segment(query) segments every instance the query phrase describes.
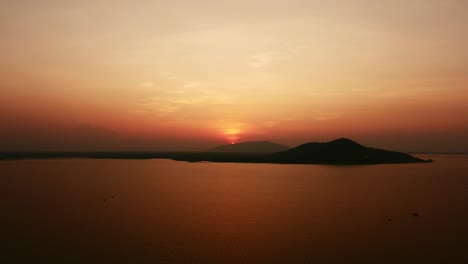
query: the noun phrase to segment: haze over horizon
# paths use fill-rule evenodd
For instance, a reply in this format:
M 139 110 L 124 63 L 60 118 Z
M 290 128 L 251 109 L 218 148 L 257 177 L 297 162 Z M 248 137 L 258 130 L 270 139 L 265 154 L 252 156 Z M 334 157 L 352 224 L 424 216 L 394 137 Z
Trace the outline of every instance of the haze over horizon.
M 371 1 L 360 0 L 342 1 L 316 1 L 310 0 L 272 1 L 260 0 L 218 1 L 211 0 L 191 1 L 70 1 L 46 0 L 42 1 L 6 0 L 1 4 L 0 43 L 0 151 L 173 150 L 199 150 L 233 142 L 258 141 L 268 140 L 293 147 L 309 141 L 327 141 L 342 137 L 350 138 L 364 145 L 401 151 L 450 152 L 468 152 L 468 58 L 466 26 L 468 22 L 468 1 L 459 0 Z

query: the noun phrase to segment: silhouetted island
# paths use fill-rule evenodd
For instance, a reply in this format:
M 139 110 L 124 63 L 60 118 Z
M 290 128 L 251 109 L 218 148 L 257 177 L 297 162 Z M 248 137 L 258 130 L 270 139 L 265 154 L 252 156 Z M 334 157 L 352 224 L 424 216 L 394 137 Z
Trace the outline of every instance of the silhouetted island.
M 256 151 L 251 147 L 256 145 L 267 146 L 270 150 L 274 147 L 283 149 L 288 147 L 269 142 L 249 142 L 230 145 L 230 148 L 223 146 L 202 152 L 36 152 L 32 153 L 18 152 L 0 153 L 0 160 L 33 159 L 64 158 L 82 158 L 105 159 L 170 159 L 179 161 L 200 162 L 222 162 L 255 163 L 296 164 L 319 164 L 342 165 L 375 164 L 418 163 L 430 162 L 433 160 L 423 160 L 404 153 L 391 151 L 363 146 L 349 139 L 343 138 L 325 143 L 314 142 L 303 144 L 294 148 L 271 153 L 265 153 L 266 147 L 260 151 Z M 239 144 L 241 147 L 234 146 Z
M 276 163 L 320 164 L 376 164 L 399 163 L 410 163 L 427 162 L 427 161 L 399 152 L 397 152 L 363 146 L 349 139 L 341 138 L 325 143 L 312 142 L 304 144 L 289 150 L 277 153 L 271 156 L 271 162 Z
M 301 145 L 291 149 L 269 154 L 243 153 L 200 153 L 176 157 L 173 159 L 196 162 L 206 161 L 215 162 L 233 162 L 256 163 L 296 164 L 341 164 L 345 165 L 362 164 L 385 164 L 408 163 L 420 163 L 429 162 L 432 160 L 423 160 L 404 153 L 373 148 L 363 146 L 349 139 L 341 138 L 326 143 L 312 142 Z
M 253 142 L 243 142 L 235 144 L 229 144 L 220 146 L 207 150 L 207 152 L 226 153 L 274 153 L 288 150 L 290 147 L 268 141 L 257 141 Z

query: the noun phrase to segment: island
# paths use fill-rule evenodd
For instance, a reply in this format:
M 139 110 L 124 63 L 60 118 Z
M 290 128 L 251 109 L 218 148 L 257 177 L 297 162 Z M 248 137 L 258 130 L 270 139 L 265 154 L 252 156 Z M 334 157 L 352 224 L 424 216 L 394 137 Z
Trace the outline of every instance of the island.
M 346 138 L 341 138 L 332 141 L 323 143 L 317 142 L 309 142 L 290 149 L 285 146 L 271 142 L 266 141 L 248 142 L 226 145 L 203 151 L 197 152 L 66 152 L 28 153 L 18 152 L 0 153 L 0 160 L 35 159 L 62 158 L 81 158 L 104 159 L 170 159 L 178 161 L 199 162 L 217 162 L 250 163 L 295 164 L 313 164 L 346 165 L 385 164 L 412 163 L 423 163 L 432 162 L 432 160 L 425 160 L 400 152 L 386 150 L 369 147 L 364 146 L 356 142 Z
M 399 152 L 367 147 L 347 138 L 341 138 L 332 141 L 323 143 L 317 142 L 309 142 L 290 149 L 273 153 L 263 154 L 248 152 L 243 153 L 235 152 L 225 152 L 191 153 L 181 154 L 172 158 L 176 160 L 196 162 L 231 162 L 254 163 L 296 164 L 328 164 L 332 165 L 387 164 L 410 163 L 424 163 L 433 161 L 431 160 L 423 160 L 407 154 Z

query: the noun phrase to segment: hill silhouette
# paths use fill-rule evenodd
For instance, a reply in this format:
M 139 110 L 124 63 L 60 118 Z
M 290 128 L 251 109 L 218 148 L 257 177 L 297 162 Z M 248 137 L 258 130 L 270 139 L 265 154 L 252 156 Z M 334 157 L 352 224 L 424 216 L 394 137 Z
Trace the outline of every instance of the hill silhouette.
M 14 152 L 0 153 L 0 160 L 35 159 L 62 158 L 81 158 L 104 159 L 170 159 L 182 161 L 199 162 L 205 161 L 218 162 L 261 163 L 294 164 L 328 164 L 332 165 L 377 164 L 414 163 L 430 162 L 432 160 L 424 160 L 399 152 L 385 150 L 367 147 L 345 138 L 342 138 L 325 143 L 313 142 L 303 144 L 292 149 L 284 150 L 287 147 L 267 141 L 255 142 L 248 142 L 217 147 L 209 151 L 199 152 L 41 152 Z M 274 148 L 281 148 L 281 151 L 273 153 Z
M 290 147 L 268 141 L 256 141 L 254 142 L 243 142 L 235 144 L 229 144 L 220 146 L 207 150 L 207 152 L 224 153 L 274 153 L 284 151 L 290 149 Z
M 404 153 L 374 148 L 364 146 L 347 138 L 342 138 L 325 143 L 315 142 L 306 143 L 291 149 L 274 153 L 252 153 L 218 152 L 190 153 L 176 156 L 173 159 L 196 162 L 202 161 L 221 162 L 265 163 L 288 164 L 313 164 L 346 165 L 371 164 L 417 163 L 430 162 L 430 160 L 423 160 Z
M 425 161 L 404 153 L 373 148 L 366 147 L 346 138 L 342 138 L 325 143 L 313 142 L 304 144 L 286 151 L 273 154 L 270 161 L 274 163 L 288 163 L 311 164 L 372 164 L 395 163 L 410 163 L 425 162 Z

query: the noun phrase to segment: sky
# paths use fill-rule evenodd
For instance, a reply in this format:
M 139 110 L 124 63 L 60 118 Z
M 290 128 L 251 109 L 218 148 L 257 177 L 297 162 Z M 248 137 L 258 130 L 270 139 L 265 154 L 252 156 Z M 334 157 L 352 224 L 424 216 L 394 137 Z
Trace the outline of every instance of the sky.
M 286 1 L 264 0 L 184 0 L 151 1 L 109 0 L 93 1 L 33 0 L 2 0 L 0 6 L 0 151 L 151 150 L 199 150 L 222 144 L 261 140 L 268 140 L 292 146 L 311 141 L 326 141 L 345 136 L 366 145 L 402 151 L 468 152 L 468 0 L 404 0 L 381 1 L 359 0 L 290 0 Z

